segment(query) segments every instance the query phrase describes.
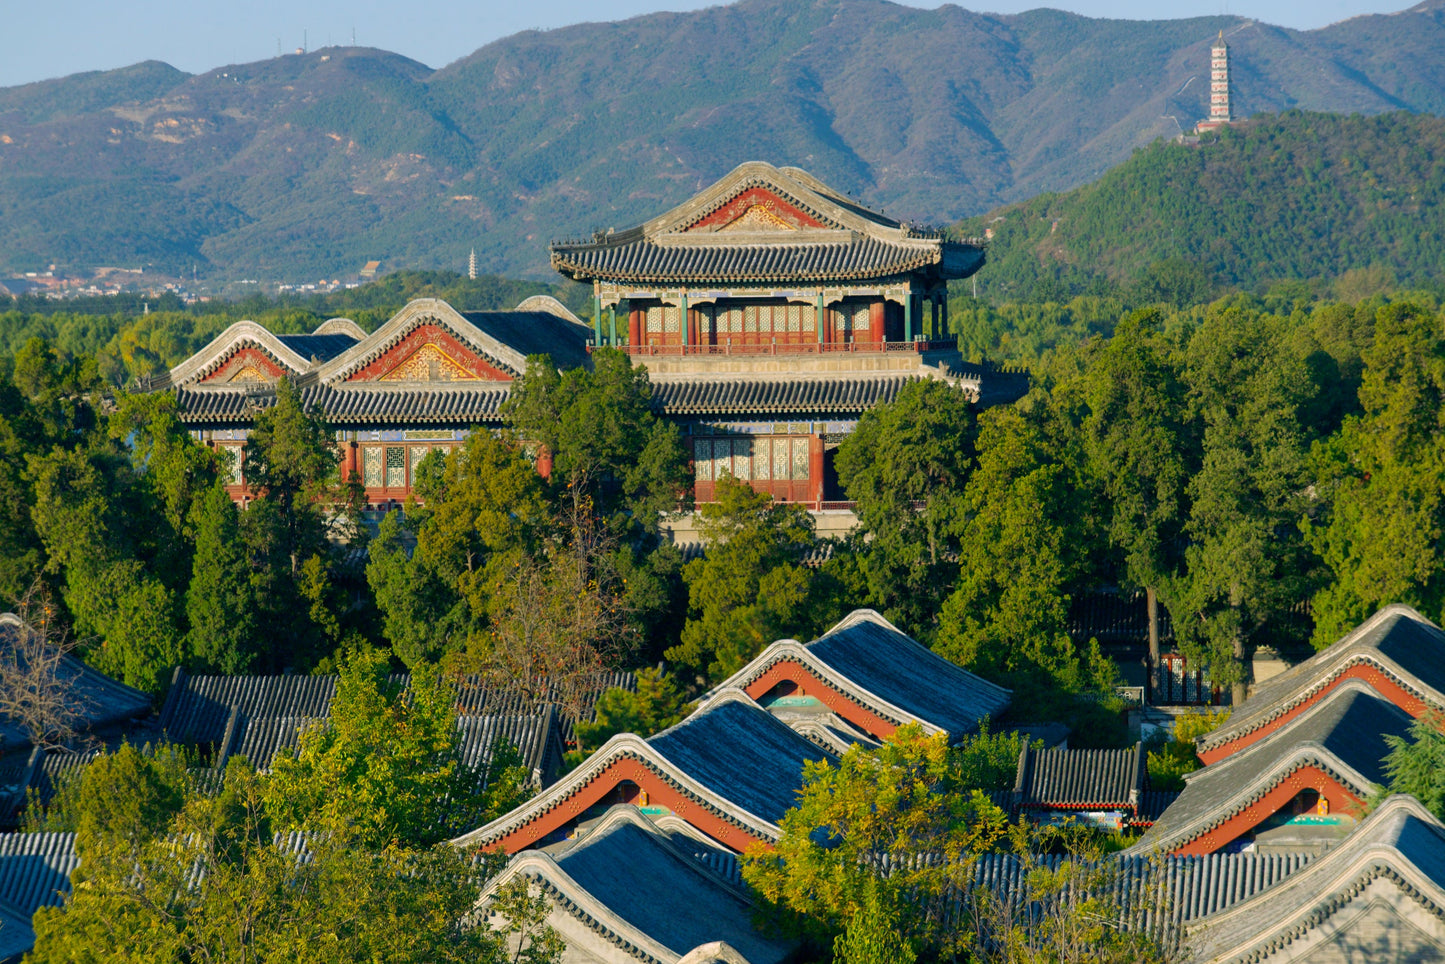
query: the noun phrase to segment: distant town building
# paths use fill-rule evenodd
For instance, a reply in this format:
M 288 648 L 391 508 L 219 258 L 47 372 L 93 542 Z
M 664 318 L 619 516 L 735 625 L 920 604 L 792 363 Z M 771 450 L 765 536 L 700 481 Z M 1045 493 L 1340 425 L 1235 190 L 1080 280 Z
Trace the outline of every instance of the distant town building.
M 364 280 L 371 280 L 376 277 L 381 264 L 379 260 L 367 261 L 359 273 L 359 277 Z
M 1229 50 L 1220 30 L 1217 42 L 1211 47 L 1210 116 L 1197 125 L 1197 131 L 1203 133 L 1217 129 L 1232 122 L 1230 91 Z

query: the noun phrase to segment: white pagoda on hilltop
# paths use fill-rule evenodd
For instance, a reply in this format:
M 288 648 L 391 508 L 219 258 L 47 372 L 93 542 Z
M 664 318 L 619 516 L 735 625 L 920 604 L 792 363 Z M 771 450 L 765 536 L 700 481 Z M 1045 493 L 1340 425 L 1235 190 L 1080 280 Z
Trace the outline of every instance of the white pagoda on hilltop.
M 1208 118 L 1199 122 L 1195 130 L 1200 133 L 1212 131 L 1233 121 L 1230 104 L 1229 52 L 1221 31 L 1216 42 L 1211 48 L 1210 113 Z

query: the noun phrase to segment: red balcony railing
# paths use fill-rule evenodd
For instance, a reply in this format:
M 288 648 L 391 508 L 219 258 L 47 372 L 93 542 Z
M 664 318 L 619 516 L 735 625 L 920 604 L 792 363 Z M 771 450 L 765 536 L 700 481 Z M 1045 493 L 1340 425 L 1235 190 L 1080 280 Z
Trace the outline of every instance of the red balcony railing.
M 845 353 L 874 354 L 889 352 L 903 352 L 920 353 L 930 351 L 957 350 L 956 340 L 899 342 L 860 342 L 823 344 L 806 342 L 777 344 L 661 345 L 624 345 L 612 346 L 630 356 L 645 357 L 788 355 Z M 592 351 L 598 346 L 588 345 L 588 352 Z

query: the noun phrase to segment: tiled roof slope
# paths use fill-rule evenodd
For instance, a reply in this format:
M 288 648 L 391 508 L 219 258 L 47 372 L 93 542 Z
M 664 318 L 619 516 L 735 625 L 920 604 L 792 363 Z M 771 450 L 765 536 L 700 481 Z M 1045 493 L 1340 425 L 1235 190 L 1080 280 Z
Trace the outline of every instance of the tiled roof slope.
M 470 383 L 447 386 L 444 390 L 400 384 L 362 383 L 341 387 L 311 384 L 301 387 L 300 400 L 306 411 L 323 414 L 329 425 L 356 426 L 382 423 L 429 424 L 465 426 L 476 424 L 501 424 L 501 406 L 511 392 L 507 383 Z M 177 389 L 177 402 L 181 420 L 188 424 L 246 425 L 253 421 L 257 413 L 275 405 L 276 393 L 271 389 L 227 388 Z
M 35 940 L 31 919 L 39 907 L 59 905 L 70 890 L 69 876 L 79 863 L 72 833 L 0 833 L 0 961 L 15 961 L 32 949 Z
M 128 725 L 150 714 L 152 707 L 150 696 L 98 672 L 73 656 L 65 655 L 57 673 L 71 689 L 72 700 L 78 714 L 71 726 L 83 733 Z M 7 752 L 22 750 L 30 745 L 29 733 L 17 719 L 0 717 L 0 740 Z M 18 616 L 4 612 L 0 617 L 0 646 L 11 653 L 19 638 L 17 634 L 28 631 Z
M 1398 688 L 1418 702 L 1445 708 L 1445 633 L 1409 606 L 1394 604 L 1384 608 L 1340 640 L 1308 660 L 1260 684 L 1249 699 L 1235 709 L 1226 723 L 1199 741 L 1200 754 L 1206 759 L 1266 727 L 1316 698 L 1348 673 L 1361 673 L 1373 677 L 1372 685 Z
M 550 246 L 553 268 L 577 280 L 703 284 L 735 282 L 818 282 L 889 278 L 924 269 L 944 278 L 964 278 L 982 266 L 985 252 L 979 244 L 945 241 L 940 234 L 917 230 L 855 203 L 801 170 L 748 161 L 683 204 L 635 228 L 582 241 L 557 242 Z M 712 231 L 704 223 L 709 216 L 753 189 L 760 189 L 802 214 L 814 226 L 789 230 Z
M 1221 825 L 1276 788 L 1303 765 L 1322 770 L 1357 798 L 1364 799 L 1385 779 L 1383 760 L 1389 750 L 1386 736 L 1406 737 L 1412 718 L 1357 679 L 1345 681 L 1278 732 L 1224 760 L 1187 775 L 1185 789 L 1133 849 L 1140 852 L 1175 850 Z
M 1142 743 L 1123 749 L 1033 749 L 1026 742 L 1020 754 L 1015 790 L 1017 805 L 1022 808 L 1106 810 L 1124 809 L 1136 811 L 1142 800 L 1147 780 L 1146 755 Z
M 1194 922 L 1187 939 L 1198 961 L 1219 963 L 1318 961 L 1445 960 L 1445 827 L 1411 796 L 1394 796 L 1381 805 L 1341 843 L 1277 885 Z
M 661 243 L 636 233 L 625 233 L 595 242 L 563 242 L 552 245 L 552 267 L 577 280 L 599 279 L 638 283 L 710 284 L 734 282 L 825 282 L 886 278 L 945 263 L 944 242 L 922 243 L 868 237 L 844 240 L 824 239 L 787 244 L 780 241 L 699 246 Z M 961 250 L 949 253 L 950 276 L 967 277 L 984 263 L 983 248 L 949 244 Z
M 1245 853 L 1218 853 L 1201 856 L 1131 856 L 1116 858 L 1115 898 L 1119 901 L 1124 918 L 1151 935 L 1172 945 L 1182 936 L 1185 924 L 1227 909 L 1277 885 L 1315 859 L 1309 852 Z M 1019 890 L 1031 866 L 1012 854 L 986 854 L 978 857 L 967 885 L 946 897 L 951 923 L 967 927 L 966 895 L 971 888 L 983 888 L 1006 899 Z M 717 874 L 740 880 L 739 855 L 716 852 L 694 854 Z M 1071 857 L 1063 854 L 1034 855 L 1035 865 L 1055 872 Z
M 1009 705 L 1009 691 L 988 682 L 942 658 L 907 636 L 876 612 L 860 608 L 815 641 L 805 644 L 783 639 L 772 644 L 717 689 L 739 688 L 758 698 L 764 697 L 782 673 L 790 678 L 801 675 L 797 681 L 806 694 L 819 697 L 839 716 L 881 740 L 900 724 L 917 723 L 928 733 L 944 732 L 955 742 L 978 728 L 980 721 L 1003 711 Z M 847 739 L 845 732 L 834 726 L 838 736 Z M 839 696 L 847 702 L 834 705 Z
M 171 740 L 187 744 L 219 746 L 227 737 L 228 727 L 244 727 L 247 721 L 278 718 L 302 721 L 325 718 L 335 692 L 336 676 L 191 675 L 178 667 L 160 714 L 159 727 Z M 534 715 L 534 701 L 483 684 L 473 677 L 459 683 L 456 695 L 459 718 L 491 716 L 510 717 Z M 636 689 L 635 674 L 622 671 L 601 671 L 579 692 L 578 719 L 592 720 L 598 697 L 609 688 Z M 558 734 L 564 744 L 574 744 L 576 718 L 563 710 L 558 717 Z M 539 680 L 540 703 L 566 704 L 561 693 Z M 390 681 L 404 687 L 410 677 L 398 673 Z
M 336 685 L 336 676 L 192 676 L 178 669 L 160 717 L 160 728 L 173 742 L 214 748 L 216 765 L 233 755 L 243 755 L 262 770 L 270 767 L 277 754 L 297 746 L 303 729 L 327 718 Z M 551 702 L 535 702 L 518 694 L 495 690 L 472 682 L 459 687 L 457 701 L 462 757 L 469 765 L 481 766 L 489 757 L 496 738 L 511 742 L 542 783 L 549 782 L 562 765 L 564 728 Z M 391 681 L 404 687 L 409 677 L 397 675 Z
M 453 841 L 459 846 L 482 848 L 505 846 L 513 852 L 533 845 L 552 829 L 581 814 L 585 806 L 578 801 L 601 799 L 624 780 L 661 787 L 681 799 L 684 810 L 673 810 L 695 827 L 729 845 L 741 835 L 745 845 L 757 840 L 776 841 L 780 833 L 778 822 L 795 801 L 807 762 L 837 759 L 766 712 L 740 690 L 728 689 L 715 694 L 683 721 L 645 740 L 633 734 L 616 734 L 581 765 L 519 808 Z
M 796 378 L 658 378 L 653 380 L 653 408 L 666 415 L 708 415 L 742 413 L 777 414 L 851 414 L 864 412 L 878 405 L 892 402 L 904 385 L 918 380 L 918 376 L 839 375 L 828 377 Z
M 820 662 L 870 692 L 949 733 L 955 739 L 975 730 L 982 719 L 1002 713 L 1008 707 L 1012 692 L 987 681 L 930 651 L 872 609 L 857 609 L 817 639 L 803 647 Z
M 764 936 L 753 924 L 754 907 L 745 890 L 711 871 L 703 861 L 676 845 L 633 806 L 614 806 L 596 827 L 554 855 L 530 850 L 516 856 L 483 896 L 483 904 L 497 888 L 520 875 L 533 879 L 554 903 L 552 923 L 570 945 L 568 959 L 599 959 L 598 947 L 615 948 L 645 964 L 674 964 L 700 946 L 723 940 L 750 964 L 779 964 L 792 953 L 793 944 Z

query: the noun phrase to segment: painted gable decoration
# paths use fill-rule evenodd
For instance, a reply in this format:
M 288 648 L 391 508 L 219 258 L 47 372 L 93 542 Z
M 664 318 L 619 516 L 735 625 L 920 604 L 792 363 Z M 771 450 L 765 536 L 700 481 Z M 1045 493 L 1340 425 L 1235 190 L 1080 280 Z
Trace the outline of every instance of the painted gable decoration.
M 512 376 L 480 355 L 438 323 L 424 323 L 416 326 L 399 341 L 351 375 L 346 381 L 413 382 L 511 381 Z
M 825 229 L 831 227 L 797 205 L 765 187 L 753 186 L 739 193 L 689 227 L 688 231 L 710 232 L 757 231 L 787 232 L 802 229 Z
M 261 348 L 243 344 L 221 362 L 212 373 L 200 380 L 205 384 L 272 384 L 288 372 Z

